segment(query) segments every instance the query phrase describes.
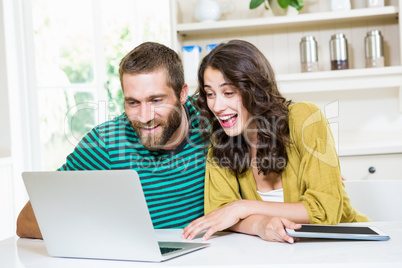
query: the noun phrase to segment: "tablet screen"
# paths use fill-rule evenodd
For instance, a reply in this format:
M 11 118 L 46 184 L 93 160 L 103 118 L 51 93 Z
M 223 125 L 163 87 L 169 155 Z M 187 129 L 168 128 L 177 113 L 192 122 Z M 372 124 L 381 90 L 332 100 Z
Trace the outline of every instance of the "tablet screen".
M 332 233 L 353 234 L 374 235 L 378 235 L 378 233 L 377 233 L 370 228 L 366 227 L 362 227 L 354 226 L 353 227 L 347 226 L 333 226 L 311 225 L 301 225 L 303 226 L 299 229 L 293 231 L 298 232 L 320 233 Z
M 375 227 L 343 225 L 322 225 L 306 224 L 302 224 L 301 228 L 296 230 L 285 228 L 287 233 L 291 236 L 295 237 L 314 238 L 337 239 L 367 240 L 376 240 L 385 241 L 390 239 L 390 237 L 382 231 Z

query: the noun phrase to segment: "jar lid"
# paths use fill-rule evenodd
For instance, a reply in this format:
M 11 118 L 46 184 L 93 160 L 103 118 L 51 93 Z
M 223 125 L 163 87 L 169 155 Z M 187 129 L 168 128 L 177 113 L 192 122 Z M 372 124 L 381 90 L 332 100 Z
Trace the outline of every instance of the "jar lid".
M 368 31 L 366 36 L 368 37 L 371 36 L 381 36 L 381 31 L 377 30 L 370 30 L 372 31 Z
M 196 49 L 196 51 L 197 49 L 199 53 L 200 51 L 201 53 L 202 49 L 200 46 L 196 45 L 192 46 L 191 45 L 189 46 L 182 46 L 182 51 L 187 52 L 191 52 Z
M 365 55 L 366 59 L 370 59 L 370 58 L 374 59 L 379 58 L 384 56 L 383 37 L 382 39 L 381 32 L 378 30 L 374 30 L 367 32 L 365 39 Z
M 310 35 L 308 36 L 306 36 L 302 37 L 301 42 L 306 41 L 315 41 L 315 40 L 314 36 Z
M 330 45 L 330 57 L 331 61 L 336 60 L 347 60 L 348 58 L 348 54 L 347 41 L 344 34 L 343 33 L 339 33 L 331 36 Z
M 302 37 L 300 44 L 300 59 L 301 63 L 305 63 L 318 62 L 318 57 L 317 44 L 315 39 L 313 36 L 309 35 L 309 36 Z
M 346 39 L 345 35 L 342 33 L 339 33 L 335 34 L 331 36 L 331 40 L 340 39 Z

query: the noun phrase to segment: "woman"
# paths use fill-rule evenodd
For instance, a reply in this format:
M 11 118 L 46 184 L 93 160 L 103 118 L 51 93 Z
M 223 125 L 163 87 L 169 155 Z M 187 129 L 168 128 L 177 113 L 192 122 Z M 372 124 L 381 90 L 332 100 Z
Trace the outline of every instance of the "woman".
M 211 139 L 211 147 L 208 153 L 205 188 L 205 215 L 189 224 L 183 231 L 183 238 L 191 239 L 203 230 L 207 230 L 203 237 L 206 241 L 214 232 L 226 229 L 259 236 L 264 240 L 294 243 L 293 238 L 287 235 L 284 228 L 299 229 L 301 223 L 320 224 L 337 224 L 341 222 L 353 222 L 370 221 L 367 217 L 356 211 L 351 205 L 341 179 L 339 162 L 329 124 L 323 114 L 317 106 L 308 102 L 292 103 L 284 98 L 278 90 L 273 70 L 266 58 L 255 46 L 245 41 L 233 40 L 218 46 L 202 60 L 198 74 L 199 83 L 197 104 L 202 114 L 211 125 L 211 133 L 206 133 Z

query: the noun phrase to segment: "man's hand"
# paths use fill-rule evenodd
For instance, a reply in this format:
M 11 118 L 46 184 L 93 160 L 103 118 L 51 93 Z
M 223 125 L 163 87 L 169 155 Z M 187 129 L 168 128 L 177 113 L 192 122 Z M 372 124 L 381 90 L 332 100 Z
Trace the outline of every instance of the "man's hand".
M 24 238 L 36 238 L 43 239 L 35 216 L 30 202 L 29 200 L 27 203 L 21 211 L 18 217 L 17 222 L 17 230 L 16 232 L 19 237 Z

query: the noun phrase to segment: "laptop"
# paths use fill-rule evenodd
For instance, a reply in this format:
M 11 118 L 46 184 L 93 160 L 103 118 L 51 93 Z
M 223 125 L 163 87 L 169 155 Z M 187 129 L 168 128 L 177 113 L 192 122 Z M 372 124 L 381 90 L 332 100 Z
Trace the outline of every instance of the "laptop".
M 160 262 L 206 247 L 207 243 L 158 241 L 153 226 L 138 174 L 135 170 L 109 170 L 105 171 L 57 171 L 23 172 L 22 175 L 45 245 L 50 256 L 59 257 L 86 258 L 137 261 Z

